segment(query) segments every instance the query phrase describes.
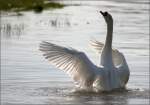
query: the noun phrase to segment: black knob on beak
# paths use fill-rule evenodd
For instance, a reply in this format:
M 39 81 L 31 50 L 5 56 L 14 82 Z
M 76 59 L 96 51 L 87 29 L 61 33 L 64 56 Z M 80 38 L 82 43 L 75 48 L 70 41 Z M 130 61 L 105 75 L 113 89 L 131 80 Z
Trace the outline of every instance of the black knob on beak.
M 103 16 L 107 16 L 108 14 L 108 12 L 104 12 L 100 11 L 100 12 Z

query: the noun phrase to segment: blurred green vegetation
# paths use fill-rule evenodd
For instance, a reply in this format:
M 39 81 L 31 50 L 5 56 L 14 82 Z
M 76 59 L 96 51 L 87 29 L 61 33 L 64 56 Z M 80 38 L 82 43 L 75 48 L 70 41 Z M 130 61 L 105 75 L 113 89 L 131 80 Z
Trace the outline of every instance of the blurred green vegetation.
M 31 10 L 35 10 L 33 11 L 39 12 L 43 10 L 43 9 L 52 8 L 62 8 L 65 6 L 62 4 L 53 2 L 46 0 L 0 0 L 0 11 L 18 11 Z

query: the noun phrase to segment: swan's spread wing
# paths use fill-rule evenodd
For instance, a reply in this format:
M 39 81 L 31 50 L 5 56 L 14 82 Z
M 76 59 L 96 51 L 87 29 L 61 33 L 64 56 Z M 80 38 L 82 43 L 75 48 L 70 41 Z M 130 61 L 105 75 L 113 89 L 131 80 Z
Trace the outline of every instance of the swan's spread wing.
M 112 49 L 112 55 L 113 61 L 115 65 L 115 66 L 119 66 L 119 65 L 123 64 L 123 60 L 121 52 L 120 52 L 116 49 Z
M 118 70 L 117 71 L 120 77 L 120 82 L 122 85 L 123 86 L 128 82 L 130 73 L 129 70 L 129 68 L 126 62 L 124 55 L 121 53 L 120 54 L 121 59 L 122 57 L 122 62 L 117 68 Z
M 122 66 L 119 66 L 117 71 L 119 75 L 120 79 L 121 86 L 126 86 L 124 85 L 128 82 L 130 73 L 129 70 L 130 69 L 126 66 L 124 65 L 120 65 Z
M 99 53 L 101 53 L 102 49 L 104 45 L 103 43 L 98 41 L 94 39 L 95 40 L 90 40 L 90 45 Z
M 122 62 L 122 58 L 120 54 L 121 54 L 118 50 L 113 48 L 112 51 L 112 55 L 113 61 L 116 66 L 121 64 Z M 101 53 L 102 49 L 103 49 L 104 45 L 103 43 L 98 41 L 94 39 L 95 40 L 91 40 L 90 43 L 93 48 L 99 53 Z
M 94 74 L 94 72 L 93 70 L 95 66 L 87 57 L 83 52 L 80 52 L 76 50 L 75 49 L 62 47 L 48 42 L 42 42 L 40 45 L 40 50 L 44 52 L 44 54 L 45 58 L 49 60 L 51 64 L 55 65 L 58 68 L 69 74 L 74 80 L 79 82 L 82 81 L 87 81 L 87 80 L 92 78 Z

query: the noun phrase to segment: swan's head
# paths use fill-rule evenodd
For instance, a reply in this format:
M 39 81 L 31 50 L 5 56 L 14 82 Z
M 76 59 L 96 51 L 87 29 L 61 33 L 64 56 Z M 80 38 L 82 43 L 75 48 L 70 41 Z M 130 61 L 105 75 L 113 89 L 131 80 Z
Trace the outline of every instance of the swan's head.
M 100 11 L 100 12 L 103 16 L 107 24 L 112 23 L 113 22 L 113 18 L 112 17 L 108 12 L 104 12 Z

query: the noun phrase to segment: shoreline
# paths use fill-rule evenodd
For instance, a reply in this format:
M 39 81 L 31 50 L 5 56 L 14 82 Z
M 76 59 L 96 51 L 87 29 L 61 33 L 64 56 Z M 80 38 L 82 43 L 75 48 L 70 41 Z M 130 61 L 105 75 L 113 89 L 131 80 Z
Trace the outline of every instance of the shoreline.
M 62 8 L 66 5 L 58 3 L 57 3 L 53 1 L 43 0 L 2 0 L 4 1 L 0 1 L 0 11 L 13 12 L 27 11 L 32 10 L 36 12 L 41 12 L 45 9 L 51 9 Z

